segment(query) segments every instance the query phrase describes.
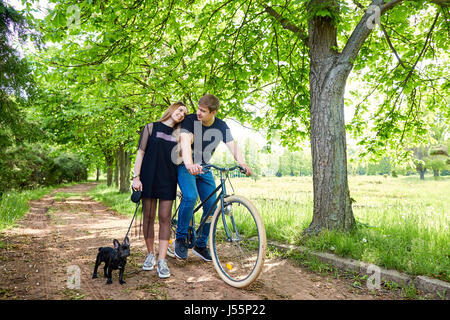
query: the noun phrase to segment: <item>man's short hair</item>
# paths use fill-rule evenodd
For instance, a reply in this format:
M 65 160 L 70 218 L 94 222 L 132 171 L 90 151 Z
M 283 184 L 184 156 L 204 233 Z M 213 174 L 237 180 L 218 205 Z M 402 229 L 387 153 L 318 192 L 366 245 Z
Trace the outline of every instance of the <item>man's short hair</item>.
M 211 94 L 205 94 L 204 96 L 200 98 L 199 103 L 199 105 L 202 104 L 207 106 L 210 112 L 217 110 L 219 110 L 218 109 L 220 105 L 219 99 L 215 96 Z

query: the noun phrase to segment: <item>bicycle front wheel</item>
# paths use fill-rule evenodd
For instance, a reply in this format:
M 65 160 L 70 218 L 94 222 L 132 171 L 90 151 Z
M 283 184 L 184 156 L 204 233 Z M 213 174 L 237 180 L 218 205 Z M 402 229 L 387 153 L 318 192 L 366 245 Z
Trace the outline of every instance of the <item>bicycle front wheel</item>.
M 230 196 L 224 199 L 224 214 L 222 214 L 221 205 L 216 210 L 212 219 L 209 240 L 213 263 L 217 272 L 222 279 L 231 286 L 241 288 L 250 285 L 259 275 L 264 264 L 266 244 L 266 238 L 265 229 L 260 214 L 251 202 L 246 198 L 239 196 Z

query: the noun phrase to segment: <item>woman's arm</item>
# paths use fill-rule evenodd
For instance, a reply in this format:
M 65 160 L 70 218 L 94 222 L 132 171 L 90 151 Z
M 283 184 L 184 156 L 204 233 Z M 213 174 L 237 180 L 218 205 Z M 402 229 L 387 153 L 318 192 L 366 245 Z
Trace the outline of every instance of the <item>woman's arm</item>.
M 140 174 L 143 160 L 145 153 L 146 148 L 147 150 L 147 143 L 150 136 L 152 132 L 153 127 L 153 123 L 148 123 L 144 128 L 141 134 L 139 141 L 139 146 L 135 161 L 134 167 L 133 170 L 133 177 L 134 175 L 132 186 L 135 190 L 142 191 L 142 184 L 140 180 Z
M 140 172 L 145 151 L 139 149 L 136 156 L 133 172 L 134 172 L 134 176 L 132 186 L 135 190 L 142 191 L 142 184 L 140 180 Z
M 197 174 L 202 173 L 202 168 L 200 164 L 194 164 L 193 162 L 192 155 L 191 144 L 193 137 L 192 133 L 181 133 L 180 140 L 181 148 L 181 152 L 183 161 L 186 168 L 192 175 L 196 175 Z

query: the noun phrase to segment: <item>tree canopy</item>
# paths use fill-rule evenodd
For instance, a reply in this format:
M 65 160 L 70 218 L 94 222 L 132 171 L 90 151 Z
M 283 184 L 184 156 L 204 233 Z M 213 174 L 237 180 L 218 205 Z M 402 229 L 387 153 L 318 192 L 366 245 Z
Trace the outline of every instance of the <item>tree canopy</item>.
M 361 147 L 360 156 L 396 152 L 399 158 L 409 149 L 399 146 L 415 144 L 429 134 L 430 120 L 438 114 L 448 120 L 450 115 L 448 105 L 449 0 L 304 0 L 298 1 L 276 0 L 268 2 L 260 0 L 125 0 L 119 1 L 71 0 L 50 2 L 52 8 L 44 19 L 33 21 L 42 35 L 46 48 L 33 56 L 33 71 L 40 85 L 40 99 L 36 101 L 36 108 L 46 120 L 44 129 L 53 133 L 54 137 L 108 157 L 114 152 L 114 146 L 123 145 L 128 152 L 135 147 L 138 131 L 145 123 L 157 119 L 165 107 L 175 100 L 184 100 L 193 112 L 199 98 L 206 92 L 217 95 L 222 104 L 218 117 L 231 117 L 265 131 L 269 141 L 275 134 L 280 136 L 283 144 L 295 148 L 301 140 L 311 139 L 315 194 L 328 195 L 327 205 L 315 207 L 314 212 L 334 219 L 343 212 L 349 213 L 347 226 L 353 225 L 347 182 L 345 133 L 351 133 Z M 348 78 L 359 87 L 348 87 L 347 100 L 344 105 L 344 94 Z M 354 108 L 352 118 L 344 120 L 344 107 Z M 24 2 L 29 13 L 33 10 L 30 2 Z
M 129 114 L 138 117 L 129 127 L 136 129 L 143 121 L 154 119 L 170 101 L 182 99 L 194 110 L 199 97 L 206 92 L 214 93 L 221 99 L 223 107 L 219 116 L 233 117 L 267 131 L 269 140 L 275 130 L 282 130 L 282 141 L 288 145 L 295 145 L 299 138 L 304 139 L 309 137 L 309 56 L 307 22 L 311 14 L 322 17 L 329 17 L 337 27 L 335 52 L 341 52 L 371 1 L 322 1 L 312 10 L 306 10 L 314 1 L 272 1 L 270 6 L 262 1 L 143 1 L 77 1 L 57 2 L 40 26 L 48 46 L 47 52 L 36 61 L 38 73 L 51 89 L 79 103 L 81 109 L 94 117 L 109 108 L 123 115 Z M 426 110 L 439 111 L 448 114 L 446 95 L 448 88 L 448 1 L 389 1 L 394 8 L 382 16 L 380 23 L 362 46 L 360 54 L 354 59 L 353 76 L 365 85 L 351 91 L 347 98 L 357 102 L 353 119 L 348 119 L 347 128 L 370 153 L 404 142 L 406 138 L 425 134 L 427 126 Z M 376 106 L 371 105 L 370 95 L 378 95 L 380 103 Z

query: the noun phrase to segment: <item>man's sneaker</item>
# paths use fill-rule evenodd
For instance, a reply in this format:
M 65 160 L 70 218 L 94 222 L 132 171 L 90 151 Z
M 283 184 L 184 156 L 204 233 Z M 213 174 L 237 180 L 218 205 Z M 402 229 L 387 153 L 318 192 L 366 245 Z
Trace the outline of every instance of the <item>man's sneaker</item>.
M 209 249 L 205 247 L 203 248 L 199 248 L 201 247 L 194 246 L 193 250 L 192 250 L 194 254 L 198 256 L 204 260 L 209 262 L 212 261 L 211 254 L 210 256 Z
M 167 250 L 167 256 L 170 256 L 172 258 L 176 258 L 174 251 L 174 249 L 169 246 Z
M 153 270 L 156 263 L 156 258 L 154 254 L 150 252 L 147 256 L 143 265 L 142 269 L 146 271 L 148 271 Z
M 158 260 L 157 271 L 159 278 L 166 278 L 170 277 L 170 271 L 168 267 L 167 262 L 165 259 L 160 259 Z
M 186 260 L 188 256 L 188 248 L 186 243 L 186 239 L 176 239 L 175 244 L 175 248 L 174 252 L 176 257 L 180 259 Z

